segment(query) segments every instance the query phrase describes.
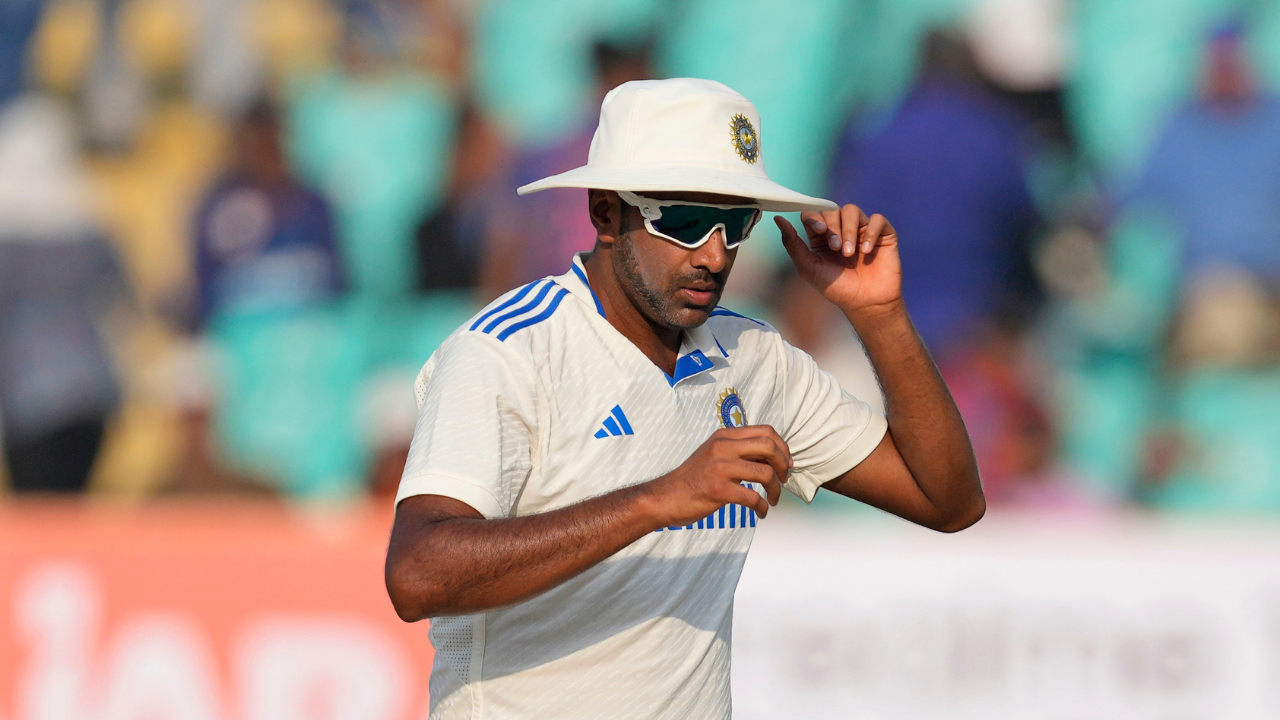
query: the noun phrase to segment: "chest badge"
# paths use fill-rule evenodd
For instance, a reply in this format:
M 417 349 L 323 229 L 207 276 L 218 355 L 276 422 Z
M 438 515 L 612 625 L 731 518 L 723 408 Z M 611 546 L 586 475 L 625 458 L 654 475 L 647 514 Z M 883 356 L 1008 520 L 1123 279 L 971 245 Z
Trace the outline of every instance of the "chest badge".
M 729 428 L 735 428 L 747 425 L 747 419 L 743 403 L 734 388 L 729 388 L 722 393 L 719 398 L 717 408 L 722 427 Z

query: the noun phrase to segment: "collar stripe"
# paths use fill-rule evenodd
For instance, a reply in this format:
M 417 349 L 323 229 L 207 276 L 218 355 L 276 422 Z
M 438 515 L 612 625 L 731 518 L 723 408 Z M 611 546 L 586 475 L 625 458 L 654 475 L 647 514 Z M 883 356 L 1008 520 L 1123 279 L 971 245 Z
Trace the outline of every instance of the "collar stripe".
M 589 291 L 593 300 L 597 311 L 601 317 L 605 317 L 605 313 L 598 297 L 591 286 L 587 277 L 583 270 L 576 261 L 571 264 L 571 269 Z
M 748 320 L 762 326 L 766 324 L 761 321 L 732 311 L 718 305 L 711 313 L 712 316 L 730 316 Z

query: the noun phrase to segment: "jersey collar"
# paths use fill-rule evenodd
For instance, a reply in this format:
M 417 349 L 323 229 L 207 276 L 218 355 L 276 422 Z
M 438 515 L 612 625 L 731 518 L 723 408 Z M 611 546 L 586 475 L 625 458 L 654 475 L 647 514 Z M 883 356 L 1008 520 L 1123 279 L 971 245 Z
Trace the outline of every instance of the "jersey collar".
M 664 375 L 673 388 L 680 382 L 727 363 L 727 354 L 722 349 L 720 344 L 705 324 L 684 332 L 680 354 L 677 360 L 673 375 Z M 598 297 L 590 286 L 584 264 L 585 253 L 575 253 L 570 271 L 554 280 L 581 300 L 594 308 L 601 318 L 605 318 L 604 309 Z
M 575 253 L 569 272 L 557 278 L 556 282 L 566 288 L 577 297 L 592 306 L 602 318 L 605 317 L 604 309 L 594 290 L 590 287 L 583 260 L 587 252 Z

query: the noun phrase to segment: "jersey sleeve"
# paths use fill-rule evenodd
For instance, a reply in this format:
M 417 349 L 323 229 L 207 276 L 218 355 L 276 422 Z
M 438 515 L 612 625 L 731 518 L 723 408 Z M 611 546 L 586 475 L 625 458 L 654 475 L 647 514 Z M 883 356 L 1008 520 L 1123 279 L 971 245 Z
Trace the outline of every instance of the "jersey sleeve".
M 531 471 L 531 453 L 537 433 L 536 378 L 529 364 L 513 356 L 502 344 L 485 334 L 464 332 L 449 339 L 426 364 L 415 383 L 419 412 L 409 453 L 395 502 L 417 495 L 439 495 L 454 498 L 476 509 L 487 519 L 511 516 L 516 500 Z
M 779 375 L 784 395 L 785 428 L 779 430 L 792 452 L 794 466 L 784 487 L 806 502 L 811 502 L 819 487 L 841 475 L 864 460 L 880 443 L 887 429 L 887 420 L 866 403 L 843 390 L 831 374 L 821 369 L 809 355 L 779 338 L 780 368 Z

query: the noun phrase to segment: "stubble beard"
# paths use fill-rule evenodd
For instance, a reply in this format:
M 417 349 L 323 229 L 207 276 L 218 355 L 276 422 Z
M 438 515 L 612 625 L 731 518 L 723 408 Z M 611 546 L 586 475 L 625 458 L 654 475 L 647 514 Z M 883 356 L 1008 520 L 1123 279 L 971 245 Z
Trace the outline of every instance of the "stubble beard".
M 719 300 L 718 292 L 711 305 L 704 308 L 696 308 L 678 304 L 674 299 L 674 292 L 655 287 L 647 281 L 640 269 L 636 256 L 634 244 L 625 227 L 614 244 L 613 251 L 618 259 L 617 269 L 624 280 L 623 289 L 631 302 L 652 322 L 666 327 L 687 330 L 698 327 L 705 323 L 711 311 Z M 679 287 L 679 283 L 675 281 L 674 286 Z

